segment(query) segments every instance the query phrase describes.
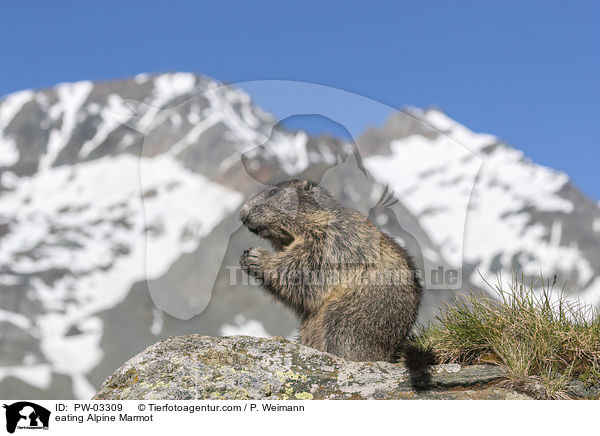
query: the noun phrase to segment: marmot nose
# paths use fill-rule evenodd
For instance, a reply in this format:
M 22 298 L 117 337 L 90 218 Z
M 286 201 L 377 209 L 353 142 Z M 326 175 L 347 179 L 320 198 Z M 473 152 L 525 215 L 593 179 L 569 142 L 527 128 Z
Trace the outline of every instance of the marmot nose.
M 244 205 L 240 211 L 239 216 L 239 218 L 244 224 L 247 219 L 249 214 L 249 207 L 246 205 Z

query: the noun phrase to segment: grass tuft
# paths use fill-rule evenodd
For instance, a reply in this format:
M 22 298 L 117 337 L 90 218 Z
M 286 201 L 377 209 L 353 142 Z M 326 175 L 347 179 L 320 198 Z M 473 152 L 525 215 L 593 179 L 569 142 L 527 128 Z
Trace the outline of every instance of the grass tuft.
M 456 304 L 446 305 L 434 324 L 422 329 L 413 337 L 411 346 L 422 352 L 432 353 L 438 363 L 459 363 L 463 364 L 490 363 L 501 365 L 506 369 L 508 378 L 506 385 L 540 399 L 568 399 L 568 385 L 572 379 L 578 379 L 587 385 L 600 384 L 600 316 L 597 310 L 580 302 L 566 299 L 562 292 L 555 292 L 556 276 L 552 282 L 541 277 L 541 291 L 535 281 L 525 286 L 523 278 L 513 277 L 505 290 L 499 277 L 497 286 L 487 283 L 496 299 L 472 294 L 461 295 Z

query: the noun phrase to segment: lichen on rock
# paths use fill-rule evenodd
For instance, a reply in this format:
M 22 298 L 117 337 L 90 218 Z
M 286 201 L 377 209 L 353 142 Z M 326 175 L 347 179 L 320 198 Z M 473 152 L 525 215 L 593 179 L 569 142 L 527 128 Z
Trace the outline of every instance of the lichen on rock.
M 351 362 L 282 338 L 259 338 L 244 336 L 216 337 L 191 335 L 167 338 L 153 345 L 127 362 L 105 381 L 94 399 L 278 399 L 487 399 L 526 399 L 530 397 L 507 390 L 499 383 L 506 375 L 499 366 L 485 365 L 464 366 L 453 364 L 435 366 L 425 370 L 412 371 L 400 363 L 376 362 Z

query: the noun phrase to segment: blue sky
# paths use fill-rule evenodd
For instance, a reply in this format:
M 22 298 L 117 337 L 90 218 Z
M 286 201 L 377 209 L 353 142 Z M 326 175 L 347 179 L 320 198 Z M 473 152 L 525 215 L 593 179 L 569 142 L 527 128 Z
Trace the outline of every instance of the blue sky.
M 287 4 L 283 2 L 149 2 L 105 0 L 101 2 L 1 2 L 0 7 L 0 42 L 1 46 L 0 95 L 26 88 L 40 88 L 66 81 L 121 78 L 142 72 L 191 71 L 201 73 L 225 82 L 271 79 L 299 80 L 331 86 L 358 93 L 394 107 L 436 105 L 473 130 L 496 134 L 531 157 L 534 161 L 567 172 L 581 189 L 598 201 L 600 195 L 597 169 L 600 159 L 598 127 L 600 119 L 600 2 L 486 2 L 442 1 L 356 2 L 330 3 L 307 1 Z M 355 118 L 350 129 L 357 132 L 370 124 L 382 124 L 385 114 L 378 112 Z M 278 107 L 269 107 L 270 95 L 253 95 L 256 101 L 277 115 Z

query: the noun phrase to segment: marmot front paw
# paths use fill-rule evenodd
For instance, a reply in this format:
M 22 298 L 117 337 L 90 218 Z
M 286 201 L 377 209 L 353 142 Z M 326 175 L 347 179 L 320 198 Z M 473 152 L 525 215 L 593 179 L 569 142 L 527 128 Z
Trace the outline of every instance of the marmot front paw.
M 243 270 L 255 274 L 261 272 L 261 268 L 260 264 L 261 260 L 264 256 L 268 254 L 268 251 L 260 247 L 254 247 L 245 250 L 240 258 L 240 264 Z

